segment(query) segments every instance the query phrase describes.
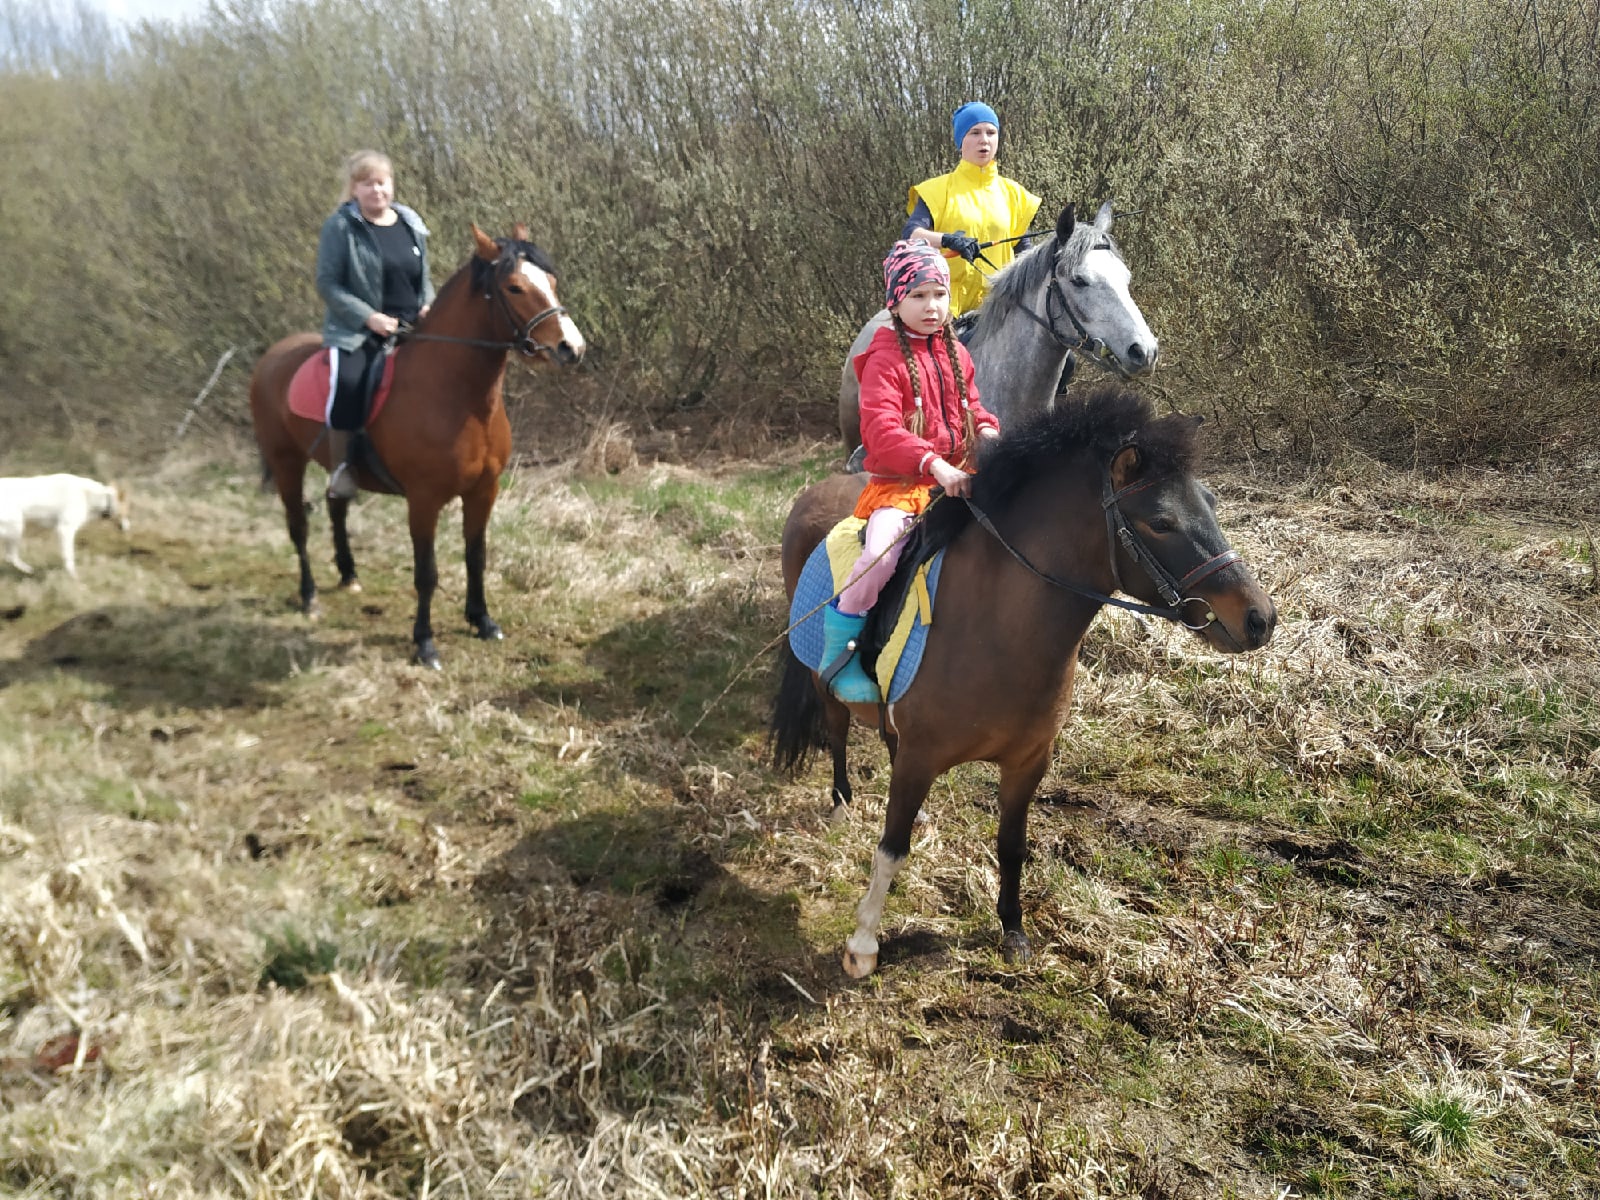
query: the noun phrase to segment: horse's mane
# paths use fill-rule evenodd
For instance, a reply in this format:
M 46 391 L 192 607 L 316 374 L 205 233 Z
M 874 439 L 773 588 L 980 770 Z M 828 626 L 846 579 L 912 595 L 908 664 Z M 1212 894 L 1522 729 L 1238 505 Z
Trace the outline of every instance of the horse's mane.
M 469 262 L 472 285 L 475 289 L 486 288 L 492 280 L 502 277 L 520 257 L 552 275 L 556 274 L 553 262 L 543 249 L 528 241 L 508 238 L 495 238 L 495 244 L 500 247 L 500 254 L 493 262 L 489 262 L 474 254 Z
M 1180 415 L 1156 416 L 1151 402 L 1141 394 L 1115 383 L 1101 385 L 1079 398 L 1062 400 L 1005 430 L 999 441 L 984 446 L 979 474 L 973 480 L 973 501 L 994 518 L 1010 510 L 1023 486 L 1042 473 L 1070 469 L 1075 458 L 1103 468 L 1122 449 L 1131 445 L 1139 450 L 1145 473 L 1157 478 L 1192 471 L 1198 458 L 1197 420 Z M 925 522 L 926 535 L 936 547 L 945 545 L 973 520 L 968 505 L 956 502 L 934 504 Z
M 1046 285 L 1055 269 L 1059 239 L 1053 232 L 989 278 L 988 290 L 979 309 L 980 315 L 969 345 L 980 344 L 1008 313 L 1012 309 L 1023 305 L 1034 292 Z M 1105 248 L 1121 259 L 1121 251 L 1111 234 L 1097 228 L 1093 221 L 1076 223 L 1063 250 L 1063 264 L 1070 272 L 1094 249 Z

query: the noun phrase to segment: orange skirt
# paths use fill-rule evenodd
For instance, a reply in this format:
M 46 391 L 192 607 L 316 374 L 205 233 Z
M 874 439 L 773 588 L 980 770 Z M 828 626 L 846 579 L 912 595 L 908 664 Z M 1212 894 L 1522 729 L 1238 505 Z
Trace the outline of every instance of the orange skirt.
M 870 517 L 874 511 L 883 508 L 896 508 L 914 515 L 920 515 L 931 503 L 932 486 L 904 482 L 899 480 L 874 478 L 866 486 L 859 497 L 853 515 L 865 519 Z

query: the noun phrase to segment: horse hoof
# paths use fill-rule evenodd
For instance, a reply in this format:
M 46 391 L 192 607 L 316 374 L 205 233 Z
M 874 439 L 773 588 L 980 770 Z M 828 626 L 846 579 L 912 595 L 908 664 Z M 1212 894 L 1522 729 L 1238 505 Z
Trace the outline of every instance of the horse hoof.
M 849 820 L 849 806 L 843 803 L 836 803 L 827 818 L 830 827 L 841 827 Z
M 309 619 L 315 620 L 321 617 L 321 608 L 317 599 L 313 597 L 302 601 L 300 608 L 303 616 Z
M 477 637 L 482 640 L 504 640 L 504 634 L 500 626 L 492 620 L 486 618 L 477 624 Z
M 416 664 L 435 671 L 442 671 L 442 663 L 436 650 L 431 644 L 426 646 L 418 646 L 412 661 Z
M 842 962 L 843 968 L 847 975 L 855 979 L 864 979 L 873 973 L 877 965 L 878 957 L 877 953 L 867 954 L 858 954 L 847 946 L 844 952 Z
M 363 589 L 361 584 L 358 578 L 351 576 L 352 577 L 340 581 L 339 586 L 340 590 L 352 593 L 361 593 Z
M 1003 935 L 1002 948 L 1003 959 L 1010 964 L 1027 963 L 1031 958 L 1031 946 L 1026 936 L 1019 932 L 1008 932 Z

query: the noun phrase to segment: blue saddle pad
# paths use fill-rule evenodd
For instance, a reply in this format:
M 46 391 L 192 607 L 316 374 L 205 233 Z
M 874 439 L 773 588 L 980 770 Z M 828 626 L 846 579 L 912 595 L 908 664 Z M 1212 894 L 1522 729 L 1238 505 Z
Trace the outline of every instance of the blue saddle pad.
M 825 540 L 813 550 L 804 568 L 791 602 L 789 641 L 798 659 L 810 669 L 820 671 L 825 638 L 823 608 L 838 589 Z M 924 654 L 931 621 L 924 622 L 919 613 L 911 618 L 910 627 L 897 661 L 893 661 L 893 673 L 888 687 L 883 689 L 888 703 L 898 701 L 909 688 L 916 675 Z M 931 617 L 944 555 L 942 550 L 927 564 L 925 578 L 929 612 Z M 880 653 L 878 676 L 882 688 L 882 673 L 893 650 L 890 645 Z M 918 588 L 911 587 L 905 605 L 914 608 L 918 605 Z

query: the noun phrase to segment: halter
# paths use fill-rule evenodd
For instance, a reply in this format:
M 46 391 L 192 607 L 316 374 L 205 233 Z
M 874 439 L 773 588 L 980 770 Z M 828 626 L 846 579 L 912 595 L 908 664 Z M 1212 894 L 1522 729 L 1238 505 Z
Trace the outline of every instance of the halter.
M 1109 559 L 1115 590 L 1124 590 L 1116 558 L 1116 547 L 1120 543 L 1143 569 L 1168 605 L 1161 607 L 1123 600 L 1074 583 L 1039 569 L 1005 539 L 990 519 L 970 497 L 965 501 L 980 525 L 1015 559 L 1032 574 L 1053 586 L 1101 603 L 1179 623 L 1194 632 L 1202 632 L 1219 620 L 1208 606 L 1204 617 L 1197 625 L 1184 619 L 1184 608 L 1191 604 L 1205 605 L 1203 598 L 1185 594 L 1185 589 L 1242 559 L 1232 548 L 1204 561 L 1180 578 L 1174 578 L 1128 524 L 1118 505 L 1121 499 L 1151 485 L 1150 481 L 1135 483 L 1120 490 L 1113 490 L 1109 471 L 1102 471 L 1102 507 L 1106 514 Z
M 1045 297 L 1045 316 L 1041 316 L 1025 304 L 1018 302 L 1017 308 L 1047 331 L 1054 341 L 1069 353 L 1079 349 L 1099 366 L 1125 379 L 1132 379 L 1132 375 L 1112 348 L 1103 341 L 1089 334 L 1079 317 L 1074 313 L 1053 266 Z M 1058 328 L 1056 310 L 1057 305 L 1071 323 L 1077 335 L 1076 341 L 1067 336 Z M 1090 248 L 1111 250 L 1110 244 L 1101 244 Z
M 484 291 L 485 302 L 497 303 L 498 311 L 506 320 L 513 334 L 510 341 L 495 341 L 415 332 L 412 327 L 405 327 L 404 336 L 411 340 L 446 342 L 496 350 L 515 350 L 529 358 L 556 353 L 554 348 L 541 344 L 532 338 L 532 330 L 546 319 L 568 313 L 568 308 L 559 304 L 552 305 L 519 325 L 499 283 L 510 270 L 513 263 L 521 255 L 508 243 L 494 264 L 494 271 Z

